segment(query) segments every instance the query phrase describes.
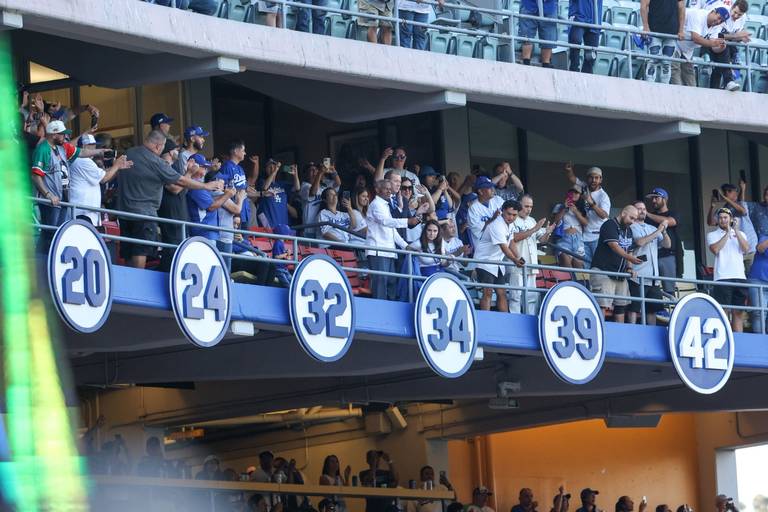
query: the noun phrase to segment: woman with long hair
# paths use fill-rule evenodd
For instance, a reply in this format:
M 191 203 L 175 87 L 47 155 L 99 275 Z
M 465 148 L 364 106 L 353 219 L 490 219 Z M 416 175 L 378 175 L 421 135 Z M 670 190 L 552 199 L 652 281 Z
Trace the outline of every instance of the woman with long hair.
M 351 472 L 351 467 L 347 465 L 342 475 L 340 468 L 340 463 L 337 455 L 328 455 L 325 459 L 323 464 L 322 473 L 319 480 L 319 485 L 338 486 L 350 486 L 349 480 Z M 335 496 L 326 497 L 336 503 L 336 512 L 346 512 L 346 504 L 342 497 Z
M 422 276 L 429 276 L 441 270 L 451 263 L 448 259 L 438 258 L 430 255 L 444 255 L 443 241 L 440 235 L 440 224 L 435 220 L 429 220 L 424 223 L 420 238 L 409 245 L 409 249 L 423 253 L 427 253 L 418 256 L 418 260 L 420 268 L 420 272 Z
M 365 239 L 367 232 L 367 224 L 366 217 L 370 200 L 370 194 L 367 188 L 363 187 L 356 187 L 351 194 L 351 208 L 349 211 L 350 218 L 354 220 L 355 230 L 358 236 L 352 236 L 350 241 L 361 243 L 365 243 Z

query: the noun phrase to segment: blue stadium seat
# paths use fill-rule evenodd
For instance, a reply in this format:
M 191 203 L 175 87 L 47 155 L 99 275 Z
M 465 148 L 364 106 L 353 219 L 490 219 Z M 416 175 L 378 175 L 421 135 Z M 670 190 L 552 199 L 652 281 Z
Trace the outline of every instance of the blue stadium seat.
M 428 29 L 427 34 L 427 40 L 428 50 L 437 53 L 454 53 L 455 47 L 455 36 L 448 33 L 432 29 Z
M 759 15 L 763 14 L 764 7 L 765 3 L 763 0 L 747 0 L 749 5 L 748 13 L 751 19 L 751 15 Z
M 229 0 L 221 0 L 218 10 L 217 9 L 216 17 L 223 18 L 225 19 L 228 18 L 229 12 Z
M 478 42 L 477 36 L 468 35 L 462 34 L 456 34 L 456 55 L 467 57 L 473 57 L 475 53 L 475 48 Z
M 352 19 L 344 19 L 341 14 L 333 13 L 328 13 L 325 18 L 325 28 L 324 33 L 333 37 L 346 38 L 350 39 L 354 30 L 357 29 Z
M 768 72 L 764 71 L 753 71 L 751 77 L 752 85 L 751 90 L 752 92 L 761 93 L 765 94 L 768 93 Z
M 251 0 L 230 0 L 228 19 L 238 21 L 243 21 L 251 23 L 255 23 L 255 16 L 256 14 L 254 5 L 252 5 Z
M 628 66 L 627 57 L 623 56 L 616 57 L 617 64 L 614 69 L 614 74 L 610 76 L 617 76 L 623 78 L 629 78 L 627 66 Z M 631 74 L 632 78 L 637 79 L 641 74 L 644 67 L 644 60 L 637 58 L 632 58 L 632 72 Z
M 596 61 L 594 67 L 594 74 L 605 76 L 609 76 L 611 69 L 611 65 L 615 58 L 615 57 L 612 53 L 598 51 Z
M 618 49 L 625 49 L 628 41 L 628 35 L 626 32 L 615 30 L 611 30 L 607 27 L 603 32 L 602 39 L 602 46 L 606 46 Z M 634 28 L 633 26 L 625 24 L 613 24 L 612 27 L 623 28 Z

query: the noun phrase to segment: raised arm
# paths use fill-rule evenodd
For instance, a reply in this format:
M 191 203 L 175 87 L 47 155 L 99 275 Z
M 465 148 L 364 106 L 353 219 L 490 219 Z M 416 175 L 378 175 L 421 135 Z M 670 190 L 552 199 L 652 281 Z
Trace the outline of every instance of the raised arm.
M 394 150 L 390 147 L 386 147 L 383 152 L 376 168 L 374 175 L 374 183 L 384 179 L 384 170 L 387 159 L 388 159 L 394 154 Z
M 110 181 L 116 177 L 118 171 L 131 168 L 133 166 L 133 162 L 128 160 L 126 155 L 122 155 L 116 159 L 111 167 L 107 170 L 106 170 L 105 174 L 100 181 L 100 183 L 106 183 Z

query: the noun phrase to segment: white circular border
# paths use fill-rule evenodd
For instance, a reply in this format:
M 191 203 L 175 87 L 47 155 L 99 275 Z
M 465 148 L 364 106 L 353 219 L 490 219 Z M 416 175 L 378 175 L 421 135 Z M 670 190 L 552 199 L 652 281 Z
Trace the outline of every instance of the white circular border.
M 420 287 L 414 309 L 414 321 L 417 343 L 424 358 L 432 370 L 443 377 L 450 378 L 458 378 L 464 375 L 471 367 L 474 361 L 478 345 L 477 332 L 477 318 L 473 300 L 461 281 L 449 273 L 443 272 L 438 272 L 429 277 Z M 460 371 L 453 373 L 449 373 L 440 368 L 431 357 L 426 346 L 429 343 L 421 329 L 421 324 L 420 319 L 426 290 L 436 282 L 442 279 L 448 279 L 458 286 L 467 301 L 470 309 L 472 325 L 472 346 L 468 360 Z
M 213 245 L 211 241 L 203 237 L 197 236 L 184 240 L 177 248 L 172 261 L 169 276 L 169 288 L 173 313 L 177 323 L 187 339 L 196 346 L 203 348 L 209 348 L 218 344 L 228 331 L 231 318 L 232 304 L 232 298 L 230 276 L 223 258 L 217 248 Z M 205 342 L 198 340 L 186 325 L 186 321 L 183 316 L 182 305 L 178 303 L 176 297 L 177 293 L 175 279 L 181 257 L 185 249 L 191 245 L 197 243 L 203 243 L 216 257 L 223 271 L 224 283 L 227 293 L 227 300 L 226 317 L 219 333 L 213 341 L 209 342 Z
M 680 379 L 691 389 L 701 394 L 709 395 L 715 393 L 724 387 L 728 380 L 732 372 L 735 360 L 735 341 L 731 325 L 727 315 L 720 304 L 710 296 L 699 292 L 696 292 L 685 296 L 676 304 L 670 317 L 668 328 L 668 343 L 670 351 L 670 356 Z M 729 346 L 729 354 L 728 367 L 720 381 L 714 388 L 702 388 L 693 383 L 687 376 L 682 368 L 677 350 L 677 341 L 675 338 L 675 331 L 680 313 L 687 303 L 696 299 L 702 299 L 714 306 L 725 326 L 727 339 Z
M 356 317 L 354 303 L 354 297 L 351 285 L 345 273 L 334 259 L 324 254 L 315 254 L 303 259 L 296 268 L 291 280 L 288 296 L 289 316 L 293 330 L 303 350 L 314 359 L 321 362 L 335 362 L 345 356 L 351 346 L 355 332 Z M 299 327 L 300 323 L 296 310 L 294 299 L 298 291 L 298 284 L 302 275 L 311 264 L 316 261 L 323 261 L 331 264 L 336 271 L 347 293 L 351 317 L 349 332 L 345 344 L 337 354 L 331 357 L 324 356 L 313 349 L 310 342 L 304 337 L 303 330 Z
M 104 241 L 91 223 L 80 219 L 74 219 L 67 222 L 58 228 L 52 240 L 47 259 L 48 283 L 53 302 L 62 320 L 72 329 L 85 334 L 92 333 L 100 329 L 109 317 L 113 301 L 113 276 L 111 256 Z M 57 293 L 58 288 L 54 282 L 55 277 L 54 266 L 59 264 L 54 258 L 65 232 L 74 225 L 85 227 L 93 236 L 97 240 L 106 263 L 105 276 L 109 290 L 106 305 L 99 321 L 91 327 L 84 328 L 77 324 L 67 312 L 65 307 Z
M 585 287 L 578 283 L 565 281 L 556 285 L 547 292 L 543 300 L 539 310 L 538 333 L 540 346 L 548 365 L 555 375 L 563 381 L 570 384 L 581 385 L 586 384 L 594 380 L 602 369 L 606 355 L 606 339 L 605 322 L 603 317 L 602 310 L 595 298 Z M 587 297 L 595 308 L 595 312 L 599 321 L 599 325 L 601 341 L 599 360 L 595 368 L 588 377 L 579 380 L 571 378 L 562 371 L 555 361 L 553 356 L 550 352 L 545 337 L 545 325 L 546 317 L 543 313 L 547 308 L 550 302 L 558 291 L 568 287 L 576 289 Z

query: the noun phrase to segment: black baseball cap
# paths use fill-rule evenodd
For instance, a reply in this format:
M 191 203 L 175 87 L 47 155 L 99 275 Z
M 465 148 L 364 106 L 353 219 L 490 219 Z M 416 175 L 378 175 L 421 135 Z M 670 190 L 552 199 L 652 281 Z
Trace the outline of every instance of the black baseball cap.
M 582 500 L 584 499 L 591 494 L 598 495 L 599 491 L 590 488 L 586 488 L 581 490 L 580 496 Z

